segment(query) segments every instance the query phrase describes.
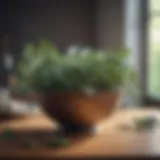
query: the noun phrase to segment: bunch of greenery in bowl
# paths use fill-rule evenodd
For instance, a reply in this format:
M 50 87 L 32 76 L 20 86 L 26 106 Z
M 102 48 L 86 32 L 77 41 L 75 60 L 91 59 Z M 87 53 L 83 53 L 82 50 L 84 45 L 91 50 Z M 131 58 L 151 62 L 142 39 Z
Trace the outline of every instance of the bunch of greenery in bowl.
M 117 50 L 100 50 L 88 47 L 78 46 L 72 46 L 65 52 L 61 52 L 57 47 L 53 46 L 49 41 L 42 40 L 37 43 L 33 43 L 27 44 L 25 48 L 21 59 L 18 65 L 17 72 L 18 81 L 20 88 L 23 88 L 23 90 L 28 91 L 30 89 L 42 92 L 50 92 L 54 91 L 57 92 L 80 91 L 84 91 L 90 89 L 95 91 L 121 89 L 129 89 L 133 91 L 136 78 L 137 78 L 136 73 L 133 68 L 126 63 L 129 53 L 129 51 L 125 49 Z

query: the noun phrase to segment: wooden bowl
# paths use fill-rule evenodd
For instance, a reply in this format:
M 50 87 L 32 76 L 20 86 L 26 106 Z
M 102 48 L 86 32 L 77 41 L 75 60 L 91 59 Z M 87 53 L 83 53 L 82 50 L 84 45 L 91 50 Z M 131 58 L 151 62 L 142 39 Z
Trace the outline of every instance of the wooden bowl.
M 43 107 L 45 112 L 51 117 L 59 122 L 60 126 L 61 124 L 67 132 L 72 132 L 86 130 L 94 128 L 97 124 L 111 114 L 115 109 L 119 100 L 120 96 L 120 92 L 118 91 L 107 91 L 105 92 L 99 92 L 92 94 L 88 94 L 80 92 L 76 92 L 56 93 L 48 93 L 43 95 L 42 106 Z

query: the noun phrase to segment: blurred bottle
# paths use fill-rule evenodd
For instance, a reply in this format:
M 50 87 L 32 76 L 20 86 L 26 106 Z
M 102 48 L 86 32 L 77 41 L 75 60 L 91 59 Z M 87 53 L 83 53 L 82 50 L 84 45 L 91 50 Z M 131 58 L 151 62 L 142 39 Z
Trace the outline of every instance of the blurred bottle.
M 8 88 L 9 83 L 11 75 L 13 75 L 12 71 L 13 71 L 14 66 L 14 62 L 13 57 L 10 50 L 9 37 L 7 36 L 3 36 L 1 39 L 0 55 L 0 62 L 1 60 L 0 67 L 0 86 L 4 88 Z
M 0 86 L 2 86 L 6 88 L 10 87 L 11 86 L 15 85 L 16 81 L 16 77 L 14 71 L 14 67 L 15 67 L 13 55 L 11 52 L 10 47 L 10 43 L 9 38 L 8 36 L 4 36 L 1 41 L 1 47 L 0 54 L 1 62 L 0 71 L 1 69 L 0 78 Z
M 0 114 L 2 115 L 11 113 L 10 112 L 11 101 L 10 98 L 10 88 L 9 90 L 10 82 L 10 77 L 11 77 L 14 65 L 14 62 L 12 54 L 10 52 L 9 37 L 7 36 L 3 36 L 0 40 Z

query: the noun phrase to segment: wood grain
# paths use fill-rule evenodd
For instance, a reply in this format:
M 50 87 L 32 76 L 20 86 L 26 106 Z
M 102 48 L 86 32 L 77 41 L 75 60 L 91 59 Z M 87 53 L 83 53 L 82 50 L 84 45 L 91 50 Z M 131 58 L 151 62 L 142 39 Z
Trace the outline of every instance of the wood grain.
M 65 157 L 78 157 L 111 156 L 118 156 L 151 155 L 160 155 L 160 126 L 157 125 L 155 129 L 149 131 L 145 131 L 125 130 L 127 131 L 122 130 L 117 127 L 120 123 L 131 123 L 133 118 L 137 116 L 153 115 L 160 119 L 160 111 L 156 109 L 128 109 L 122 110 L 124 109 L 119 109 L 108 119 L 100 124 L 97 129 L 99 131 L 96 135 L 92 136 L 88 136 L 70 137 L 75 143 L 71 144 L 68 148 L 53 149 L 49 149 L 41 147 L 37 147 L 32 149 L 25 149 L 13 147 L 7 147 L 0 143 L 0 157 L 8 157 L 17 158 L 21 157 L 36 158 L 40 157 L 42 158 Z M 0 123 L 0 131 L 7 127 L 10 127 L 14 129 L 18 132 L 32 132 L 37 131 L 37 136 L 40 131 L 44 131 L 48 132 L 51 131 L 55 131 L 58 125 L 50 119 L 45 115 L 45 114 L 41 113 L 35 116 L 26 116 L 20 119 L 7 120 Z

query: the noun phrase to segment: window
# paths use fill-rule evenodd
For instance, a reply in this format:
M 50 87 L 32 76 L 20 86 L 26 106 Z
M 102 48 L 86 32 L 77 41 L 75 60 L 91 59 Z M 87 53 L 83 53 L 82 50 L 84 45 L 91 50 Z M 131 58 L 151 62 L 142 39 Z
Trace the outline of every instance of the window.
M 147 76 L 148 81 L 147 86 L 147 92 L 148 96 L 153 98 L 155 99 L 159 99 L 160 101 L 160 0 L 149 0 L 148 14 L 149 18 L 148 21 L 148 43 L 147 47 L 148 55 L 148 67 Z

